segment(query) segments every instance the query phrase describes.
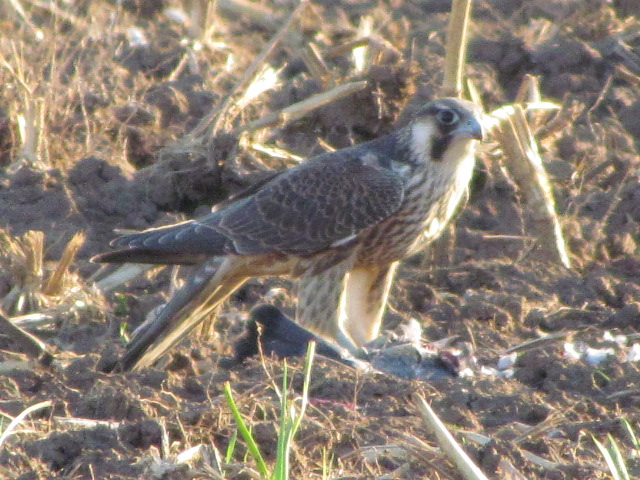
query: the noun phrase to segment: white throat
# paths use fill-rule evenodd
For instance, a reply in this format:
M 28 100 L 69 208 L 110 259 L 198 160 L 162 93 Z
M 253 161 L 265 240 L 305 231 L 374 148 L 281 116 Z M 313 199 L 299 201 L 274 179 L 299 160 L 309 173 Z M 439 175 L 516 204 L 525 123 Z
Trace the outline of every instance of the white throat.
M 419 167 L 428 170 L 427 174 L 431 181 L 432 190 L 427 194 L 434 198 L 446 199 L 441 206 L 444 210 L 438 212 L 433 211 L 426 221 L 424 235 L 429 241 L 438 236 L 453 215 L 462 198 L 466 194 L 473 172 L 475 160 L 475 146 L 478 141 L 467 138 L 454 138 L 450 143 L 440 159 L 436 161 L 431 160 L 430 155 L 432 148 L 432 135 L 435 128 L 430 122 L 419 122 L 413 125 L 411 133 L 411 149 L 414 156 L 419 162 Z

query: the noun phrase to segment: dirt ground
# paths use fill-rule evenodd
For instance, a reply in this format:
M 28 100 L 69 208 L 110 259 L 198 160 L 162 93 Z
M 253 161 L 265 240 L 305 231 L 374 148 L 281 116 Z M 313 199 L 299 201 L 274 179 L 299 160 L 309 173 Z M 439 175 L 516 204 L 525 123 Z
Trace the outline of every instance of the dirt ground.
M 273 170 L 296 164 L 296 159 L 365 141 L 390 131 L 412 98 L 435 98 L 441 83 L 449 1 L 313 1 L 261 65 L 279 76 L 253 97 L 240 79 L 293 11 L 289 2 L 265 2 L 247 8 L 241 1 L 219 1 L 205 22 L 197 12 L 206 2 L 133 0 L 108 1 L 28 2 L 0 4 L 0 84 L 0 226 L 14 239 L 32 230 L 45 232 L 46 272 L 34 278 L 25 258 L 3 246 L 0 279 L 0 302 L 10 317 L 43 311 L 52 319 L 30 330 L 55 353 L 53 365 L 38 364 L 0 334 L 0 406 L 2 430 L 27 407 L 47 400 L 53 403 L 30 414 L 0 446 L 0 479 L 217 478 L 213 453 L 221 452 L 225 478 L 251 479 L 256 467 L 241 439 L 225 459 L 237 428 L 222 392 L 227 380 L 270 465 L 275 456 L 280 404 L 274 386 L 280 384 L 282 361 L 253 359 L 227 370 L 222 366 L 249 310 L 258 303 L 272 303 L 291 314 L 296 301 L 294 285 L 285 278 L 254 279 L 241 288 L 219 315 L 213 337 L 188 339 L 160 367 L 129 374 L 105 373 L 105 366 L 123 351 L 126 335 L 170 295 L 171 271 L 154 270 L 104 294 L 92 285 L 97 266 L 87 260 L 107 248 L 117 229 L 140 229 L 204 213 L 210 206 Z M 533 235 L 534 218 L 505 169 L 495 143 L 483 144 L 469 202 L 458 218 L 454 232 L 431 251 L 403 262 L 384 322 L 389 329 L 416 318 L 429 342 L 449 337 L 475 355 L 475 375 L 422 382 L 359 371 L 319 358 L 312 373 L 310 404 L 292 453 L 292 478 L 463 478 L 440 451 L 414 405 L 422 394 L 489 478 L 538 479 L 604 479 L 612 476 L 594 440 L 616 441 L 631 478 L 640 478 L 639 451 L 627 429 L 640 433 L 640 156 L 640 6 L 637 1 L 480 0 L 475 3 L 467 69 L 488 111 L 513 101 L 525 74 L 539 78 L 543 99 L 564 107 L 537 132 L 573 268 L 565 269 L 539 247 L 550 241 Z M 240 127 L 334 86 L 364 79 L 366 88 L 290 122 L 238 133 Z M 61 292 L 45 294 L 42 285 L 73 235 L 82 230 L 87 236 Z M 205 148 L 173 148 L 213 109 L 221 115 Z M 503 367 L 509 349 L 549 335 L 548 340 L 520 349 L 512 366 Z M 176 455 L 200 444 L 206 454 L 183 464 Z M 302 391 L 302 361 L 293 360 L 294 392 Z M 354 61 L 353 51 L 365 45 L 363 65 Z M 202 134 L 191 143 L 203 147 Z M 235 101 L 222 108 L 229 93 Z

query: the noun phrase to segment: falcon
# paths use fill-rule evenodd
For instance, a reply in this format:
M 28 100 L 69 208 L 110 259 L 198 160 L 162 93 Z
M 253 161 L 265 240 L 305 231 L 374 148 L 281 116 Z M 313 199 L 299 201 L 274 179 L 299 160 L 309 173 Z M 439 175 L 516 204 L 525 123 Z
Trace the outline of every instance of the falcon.
M 477 141 L 483 138 L 480 109 L 469 101 L 445 98 L 426 103 L 415 110 L 406 125 L 390 134 L 359 145 L 314 157 L 293 168 L 281 172 L 212 210 L 210 214 L 192 220 L 122 236 L 111 243 L 116 250 L 98 255 L 91 260 L 102 263 L 142 263 L 198 266 L 191 277 L 150 323 L 131 339 L 120 362 L 120 369 L 139 369 L 151 365 L 184 337 L 248 279 L 256 276 L 287 275 L 298 279 L 297 323 L 315 334 L 352 352 L 378 335 L 390 288 L 399 261 L 422 250 L 441 234 L 466 196 L 475 163 L 474 151 Z

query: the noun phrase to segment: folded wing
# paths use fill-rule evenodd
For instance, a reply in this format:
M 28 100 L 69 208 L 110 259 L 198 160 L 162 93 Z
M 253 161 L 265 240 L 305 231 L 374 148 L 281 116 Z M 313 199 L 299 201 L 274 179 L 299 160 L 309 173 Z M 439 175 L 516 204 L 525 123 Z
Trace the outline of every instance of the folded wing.
M 120 237 L 111 244 L 120 249 L 94 257 L 97 262 L 126 262 L 186 264 L 197 263 L 205 257 L 231 254 L 240 255 L 280 254 L 307 256 L 355 240 L 360 232 L 375 225 L 389 217 L 400 207 L 404 194 L 403 183 L 400 177 L 392 171 L 373 162 L 362 160 L 366 150 L 357 147 L 316 157 L 276 177 L 250 196 L 238 200 L 219 210 L 198 219 Z

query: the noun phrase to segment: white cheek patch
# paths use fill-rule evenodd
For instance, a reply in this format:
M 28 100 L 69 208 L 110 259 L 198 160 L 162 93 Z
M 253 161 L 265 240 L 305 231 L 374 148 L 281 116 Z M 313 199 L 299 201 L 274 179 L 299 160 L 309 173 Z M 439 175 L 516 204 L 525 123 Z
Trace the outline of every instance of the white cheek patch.
M 435 133 L 433 124 L 430 122 L 424 122 L 418 121 L 411 127 L 411 138 L 410 145 L 413 155 L 422 162 L 426 162 L 430 160 L 430 155 L 432 143 L 432 137 Z

